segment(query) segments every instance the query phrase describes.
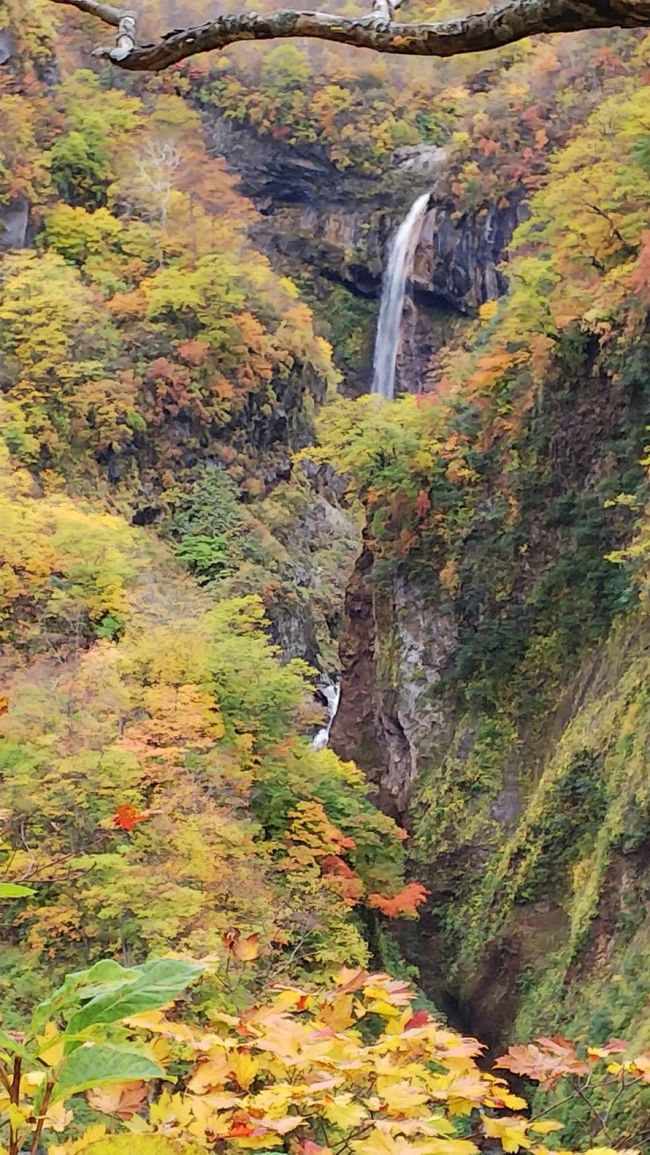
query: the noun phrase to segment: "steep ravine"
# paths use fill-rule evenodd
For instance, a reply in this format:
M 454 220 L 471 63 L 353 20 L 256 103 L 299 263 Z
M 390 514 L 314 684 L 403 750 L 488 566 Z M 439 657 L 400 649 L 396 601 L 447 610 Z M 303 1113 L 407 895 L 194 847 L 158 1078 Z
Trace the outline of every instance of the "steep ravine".
M 586 1031 L 595 1041 L 617 1033 L 642 1034 L 650 948 L 647 789 L 643 782 L 644 689 L 650 684 L 644 618 L 619 620 L 617 575 L 603 555 L 629 538 L 630 518 L 603 512 L 626 478 L 636 485 L 649 409 L 647 388 L 648 347 L 642 341 L 628 369 L 601 369 L 590 349 L 578 350 L 547 387 L 526 420 L 518 450 L 526 465 L 518 540 L 526 545 L 519 554 L 494 536 L 491 483 L 486 482 L 483 523 L 466 545 L 460 589 L 452 596 L 439 585 L 434 569 L 394 561 L 388 578 L 385 557 L 378 568 L 371 539 L 365 538 L 347 589 L 340 645 L 342 694 L 330 741 L 337 754 L 357 761 L 373 784 L 377 804 L 409 829 L 412 874 L 430 887 L 431 901 L 418 924 L 405 924 L 398 935 L 403 954 L 418 965 L 424 988 L 457 1024 L 494 1046 L 540 1029 Z M 209 131 L 266 221 L 264 243 L 273 260 L 309 288 L 337 350 L 348 393 L 368 389 L 377 300 L 387 239 L 419 190 L 433 190 L 416 258 L 412 303 L 407 303 L 397 379 L 400 390 L 435 389 L 437 354 L 481 303 L 504 292 L 507 282 L 503 261 L 514 229 L 527 213 L 523 189 L 515 187 L 505 200 L 465 210 L 435 186 L 447 160 L 440 149 L 403 150 L 384 182 L 336 173 L 327 158 L 216 120 L 211 110 Z M 500 583 L 511 592 L 503 607 Z
M 645 767 L 650 743 L 650 639 L 645 611 L 631 608 L 621 615 L 618 571 L 604 556 L 629 536 L 629 521 L 605 508 L 624 477 L 633 488 L 649 416 L 648 343 L 641 340 L 633 367 L 623 374 L 605 372 L 587 355 L 576 381 L 558 380 L 542 397 L 523 432 L 520 453 L 534 451 L 528 483 L 536 496 L 522 512 L 521 535 L 528 549 L 510 564 L 511 595 L 505 608 L 491 587 L 506 579 L 490 520 L 465 546 L 463 583 L 454 598 L 440 587 L 434 572 L 411 571 L 403 560 L 377 568 L 371 544 L 366 540 L 347 592 L 341 647 L 342 697 L 331 738 L 334 750 L 359 762 L 375 787 L 377 802 L 409 829 L 412 873 L 431 889 L 429 906 L 418 924 L 405 924 L 397 935 L 405 955 L 419 966 L 424 988 L 459 1024 L 494 1046 L 542 1031 L 584 1032 L 595 1042 L 619 1034 L 647 1046 L 650 936 L 650 794 Z M 569 622 L 561 658 L 553 657 L 564 617 Z M 507 655 L 516 638 L 519 658 Z

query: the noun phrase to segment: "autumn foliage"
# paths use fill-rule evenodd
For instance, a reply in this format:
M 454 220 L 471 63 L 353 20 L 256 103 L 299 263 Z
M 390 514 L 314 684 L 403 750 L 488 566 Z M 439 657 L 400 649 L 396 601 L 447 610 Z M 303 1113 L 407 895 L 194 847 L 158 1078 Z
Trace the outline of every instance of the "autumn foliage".
M 547 1155 L 547 1137 L 561 1131 L 561 1124 L 547 1116 L 552 1104 L 535 1114 L 499 1075 L 480 1064 L 481 1043 L 451 1031 L 424 1010 L 413 1011 L 414 994 L 406 982 L 344 967 L 328 986 L 277 989 L 270 1000 L 234 1014 L 210 1007 L 202 1019 L 173 1005 L 191 982 L 227 981 L 228 966 L 215 972 L 211 959 L 198 964 L 169 958 L 129 970 L 107 960 L 69 977 L 50 1000 L 37 1008 L 26 1031 L 0 1035 L 0 1111 L 9 1119 L 9 1155 L 15 1155 L 20 1145 L 57 1131 L 56 1155 L 78 1155 L 102 1150 L 117 1155 L 123 1139 L 160 1153 L 204 1151 L 223 1143 L 235 1151 L 258 1149 L 316 1155 L 339 1151 L 365 1155 L 475 1155 L 490 1138 L 504 1151 Z M 586 1051 L 583 1061 L 565 1039 L 540 1039 L 536 1046 L 513 1048 L 497 1062 L 549 1088 L 561 1079 L 570 1096 L 586 1095 L 588 1082 L 606 1088 L 612 1102 L 627 1080 L 641 1084 L 650 1082 L 648 1055 L 612 1063 L 612 1056 L 628 1049 L 624 1042 Z M 101 1120 L 73 1138 L 82 1096 Z M 227 934 L 234 951 L 245 942 L 235 928 Z M 253 956 L 249 951 L 238 956 L 241 967 Z M 12 1079 L 16 1069 L 23 1071 L 23 1082 Z M 603 1119 L 595 1137 L 607 1130 Z

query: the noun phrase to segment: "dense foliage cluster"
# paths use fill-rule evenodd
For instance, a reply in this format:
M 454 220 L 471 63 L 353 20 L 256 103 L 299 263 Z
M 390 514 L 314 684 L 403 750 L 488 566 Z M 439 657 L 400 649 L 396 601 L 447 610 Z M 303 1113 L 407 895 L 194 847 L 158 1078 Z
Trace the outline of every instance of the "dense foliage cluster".
M 335 378 L 327 346 L 315 335 L 310 311 L 247 237 L 255 213 L 223 166 L 206 152 L 197 114 L 172 90 L 126 93 L 72 67 L 76 50 L 69 44 L 61 59 L 63 75 L 49 92 L 38 73 L 48 52 L 45 5 L 30 27 L 16 17 L 8 24 L 18 51 L 3 79 L 2 109 L 24 127 L 3 137 L 4 205 L 29 198 L 34 243 L 5 254 L 0 263 L 0 350 L 2 355 L 0 628 L 3 645 L 0 773 L 2 777 L 1 851 L 3 877 L 29 883 L 37 893 L 30 905 L 9 904 L 0 968 L 6 1024 L 64 969 L 114 952 L 128 962 L 172 947 L 195 953 L 224 950 L 221 937 L 230 925 L 260 937 L 269 952 L 263 968 L 324 971 L 335 961 L 368 959 L 361 923 L 350 912 L 387 902 L 412 915 L 422 897 L 403 888 L 403 833 L 369 804 L 361 772 L 309 744 L 320 714 L 312 705 L 313 671 L 300 659 L 283 664 L 268 636 L 263 603 L 291 602 L 291 586 L 278 580 L 293 564 L 283 540 L 286 523 L 315 500 L 301 477 L 267 497 L 277 463 L 309 429 L 309 397 L 322 397 Z M 150 513 L 159 519 L 168 548 L 146 528 Z
M 169 956 L 131 969 L 108 960 L 69 975 L 62 987 L 36 1009 L 26 1031 L 0 1034 L 0 1107 L 9 1117 L 9 1155 L 15 1155 L 26 1142 L 36 1151 L 42 1135 L 78 1129 L 83 1113 L 82 1094 L 96 1119 L 79 1136 L 52 1147 L 56 1155 L 125 1155 L 135 1147 L 147 1155 L 190 1155 L 211 1149 L 299 1151 L 305 1155 L 330 1155 L 334 1151 L 370 1155 L 475 1155 L 486 1140 L 497 1141 L 504 1151 L 549 1155 L 545 1139 L 562 1129 L 546 1109 L 533 1116 L 503 1113 L 527 1109 L 526 1101 L 512 1092 L 502 1075 L 479 1068 L 480 1043 L 458 1035 L 413 1006 L 413 993 L 405 982 L 355 969 L 341 968 L 328 990 L 284 988 L 266 1005 L 249 1007 L 236 1017 L 206 1005 L 182 1016 L 172 1002 L 203 974 L 233 990 L 227 967 L 216 973 L 210 959 L 198 964 Z M 621 1062 L 625 1042 L 579 1054 L 568 1041 L 557 1036 L 526 1047 L 514 1047 L 495 1066 L 526 1075 L 549 1092 L 558 1087 L 591 1103 L 595 1092 L 610 1092 L 607 1113 L 593 1109 L 592 1134 L 607 1139 L 610 1112 L 620 1095 L 650 1080 L 649 1054 Z M 257 944 L 230 931 L 226 936 L 236 970 L 256 956 Z M 588 1155 L 610 1153 L 612 1147 L 591 1147 Z

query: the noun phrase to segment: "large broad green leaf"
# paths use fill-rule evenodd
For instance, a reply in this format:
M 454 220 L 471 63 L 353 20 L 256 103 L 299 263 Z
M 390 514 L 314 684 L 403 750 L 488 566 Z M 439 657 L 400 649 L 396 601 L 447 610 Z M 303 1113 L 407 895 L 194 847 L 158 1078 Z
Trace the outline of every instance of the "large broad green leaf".
M 43 1028 L 47 1021 L 84 997 L 91 997 L 110 988 L 116 988 L 129 981 L 135 981 L 141 973 L 137 968 L 126 968 L 112 959 L 102 960 L 83 970 L 72 972 L 66 976 L 64 983 L 46 1000 L 36 1008 L 30 1026 L 30 1034 L 37 1033 Z
M 61 1065 L 51 1101 L 55 1102 L 93 1087 L 111 1083 L 118 1083 L 167 1077 L 163 1069 L 152 1059 L 138 1051 L 125 1047 L 86 1043 L 67 1056 Z
M 107 1024 L 149 1010 L 157 1008 L 175 1000 L 203 971 L 202 965 L 181 959 L 162 958 L 132 969 L 131 974 L 138 976 L 119 983 L 111 983 L 99 989 L 87 1003 L 71 1017 L 65 1034 L 76 1034 L 96 1024 Z
M 19 897 L 26 897 L 34 894 L 36 892 L 31 888 L 20 884 L 0 882 L 0 899 L 9 899 Z

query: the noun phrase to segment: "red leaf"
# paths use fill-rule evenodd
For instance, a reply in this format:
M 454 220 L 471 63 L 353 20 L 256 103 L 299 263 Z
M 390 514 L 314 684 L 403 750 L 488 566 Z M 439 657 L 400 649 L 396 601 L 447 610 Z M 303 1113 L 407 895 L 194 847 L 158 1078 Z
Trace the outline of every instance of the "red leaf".
M 348 878 L 355 877 L 355 873 L 345 861 L 338 856 L 334 855 L 328 855 L 322 859 L 320 864 L 322 869 L 327 873 L 333 874 L 341 877 Z
M 117 806 L 115 813 L 112 820 L 114 827 L 129 831 L 132 830 L 137 823 L 145 821 L 149 818 L 149 811 L 138 813 L 135 807 L 130 804 L 122 804 Z
M 404 1031 L 406 1031 L 419 1028 L 426 1025 L 430 1022 L 430 1018 L 428 1012 L 424 1010 L 419 1010 L 407 1021 L 404 1027 Z

